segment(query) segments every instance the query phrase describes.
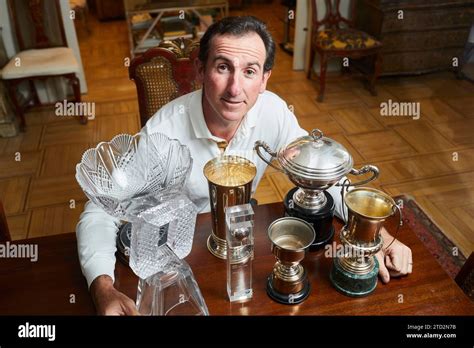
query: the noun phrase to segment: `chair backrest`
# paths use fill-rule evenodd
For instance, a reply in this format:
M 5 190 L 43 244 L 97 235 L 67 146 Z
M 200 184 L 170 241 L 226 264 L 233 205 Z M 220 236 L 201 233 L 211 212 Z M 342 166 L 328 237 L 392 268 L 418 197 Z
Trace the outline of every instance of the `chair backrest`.
M 59 0 L 8 0 L 11 21 L 20 51 L 31 49 L 38 49 L 52 47 L 66 46 L 66 41 L 62 19 Z
M 12 240 L 10 235 L 6 217 L 2 201 L 0 201 L 0 241 L 1 243 Z
M 325 0 L 324 3 L 320 0 L 310 0 L 310 5 L 312 17 L 312 29 L 315 33 L 322 25 L 326 29 L 330 29 L 341 28 L 342 26 L 353 27 L 355 15 L 355 10 L 356 0 L 350 1 L 349 10 L 349 18 L 342 17 L 341 11 L 340 0 Z M 318 21 L 318 11 L 317 4 L 319 4 L 321 9 L 324 4 L 325 10 L 324 17 Z
M 148 119 L 152 116 L 164 105 L 176 98 L 200 88 L 200 86 L 196 79 L 197 75 L 194 64 L 195 59 L 198 57 L 199 43 L 188 39 L 179 38 L 172 41 L 165 41 L 158 47 L 152 48 L 148 50 L 141 56 L 134 58 L 131 63 L 129 69 L 129 76 L 136 84 L 139 106 L 141 126 L 142 128 Z

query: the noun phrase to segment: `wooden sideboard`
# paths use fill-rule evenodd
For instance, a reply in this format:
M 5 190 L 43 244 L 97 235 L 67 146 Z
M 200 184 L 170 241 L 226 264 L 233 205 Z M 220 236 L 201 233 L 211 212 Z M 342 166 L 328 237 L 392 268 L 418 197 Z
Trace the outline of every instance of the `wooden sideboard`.
M 433 0 L 429 1 L 421 0 L 357 0 L 356 11 L 356 27 L 369 33 L 383 41 L 383 60 L 382 75 L 411 74 L 416 74 L 439 70 L 453 69 L 453 57 L 461 59 L 471 26 L 474 21 L 474 0 Z

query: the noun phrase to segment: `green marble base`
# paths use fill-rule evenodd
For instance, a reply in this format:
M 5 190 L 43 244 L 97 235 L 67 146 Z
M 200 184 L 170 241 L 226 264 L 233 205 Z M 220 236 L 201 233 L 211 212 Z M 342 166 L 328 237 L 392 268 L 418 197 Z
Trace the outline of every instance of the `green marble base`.
M 377 285 L 377 279 L 379 267 L 378 261 L 374 257 L 375 267 L 371 272 L 361 275 L 348 272 L 341 267 L 339 263 L 339 258 L 334 259 L 333 267 L 330 273 L 330 278 L 331 282 L 336 289 L 347 296 L 356 297 L 366 296 L 367 295 L 374 291 Z

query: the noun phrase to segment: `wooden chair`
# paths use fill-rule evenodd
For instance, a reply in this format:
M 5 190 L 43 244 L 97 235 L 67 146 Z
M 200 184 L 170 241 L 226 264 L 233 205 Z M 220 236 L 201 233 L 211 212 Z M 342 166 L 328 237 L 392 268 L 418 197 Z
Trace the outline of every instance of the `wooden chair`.
M 9 230 L 5 213 L 2 201 L 0 201 L 0 243 L 3 243 L 7 241 L 11 241 L 11 238 Z
M 343 17 L 340 12 L 340 0 L 325 0 L 326 10 L 325 16 L 322 20 L 318 21 L 318 15 L 315 0 L 310 0 L 312 19 L 311 48 L 307 78 L 310 80 L 316 52 L 321 56 L 319 81 L 320 87 L 317 101 L 322 102 L 324 98 L 327 64 L 329 59 L 333 57 L 346 57 L 352 59 L 357 59 L 369 56 L 374 56 L 374 67 L 369 78 L 369 89 L 372 95 L 376 95 L 375 88 L 375 82 L 381 70 L 381 64 L 382 58 L 381 53 L 382 43 L 375 38 L 364 32 L 357 30 L 353 27 L 355 16 L 355 0 L 351 1 L 350 10 L 351 15 L 350 19 Z M 323 26 L 324 30 L 318 30 Z
M 197 59 L 199 48 L 199 43 L 188 39 L 179 38 L 171 41 L 164 41 L 157 47 L 152 48 L 148 50 L 141 56 L 134 58 L 131 62 L 129 69 L 129 76 L 136 84 L 139 106 L 141 128 L 145 125 L 147 120 L 152 116 L 164 105 L 176 98 L 200 88 L 199 84 L 196 80 L 197 76 L 194 65 L 194 60 Z
M 10 60 L 1 71 L 0 78 L 6 82 L 13 105 L 20 120 L 20 128 L 23 132 L 26 127 L 23 104 L 17 89 L 22 82 L 28 81 L 34 104 L 40 104 L 34 84 L 35 79 L 44 80 L 48 78 L 61 76 L 69 80 L 73 89 L 75 102 L 81 102 L 80 83 L 76 75 L 81 70 L 71 48 L 67 47 L 59 0 L 8 0 L 11 21 L 20 51 L 14 56 Z M 87 117 L 80 115 L 80 120 L 83 124 L 87 123 Z
M 474 301 L 474 252 L 472 252 L 468 258 L 458 274 L 455 278 L 456 283 L 457 283 L 470 299 Z

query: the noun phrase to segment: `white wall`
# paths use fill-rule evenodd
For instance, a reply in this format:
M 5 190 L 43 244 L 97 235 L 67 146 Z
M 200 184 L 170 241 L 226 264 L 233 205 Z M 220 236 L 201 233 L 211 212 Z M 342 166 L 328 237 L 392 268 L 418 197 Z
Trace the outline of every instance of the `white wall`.
M 2 31 L 3 39 L 7 55 L 10 57 L 14 55 L 16 50 L 14 46 L 12 37 L 11 26 L 9 19 L 7 0 L 0 0 L 0 26 L 2 27 Z
M 310 17 L 309 12 L 309 5 L 308 0 L 297 0 L 296 13 L 295 34 L 294 41 L 293 64 L 293 70 L 304 70 L 305 66 L 307 65 L 306 60 L 306 49 L 308 33 L 308 18 Z

